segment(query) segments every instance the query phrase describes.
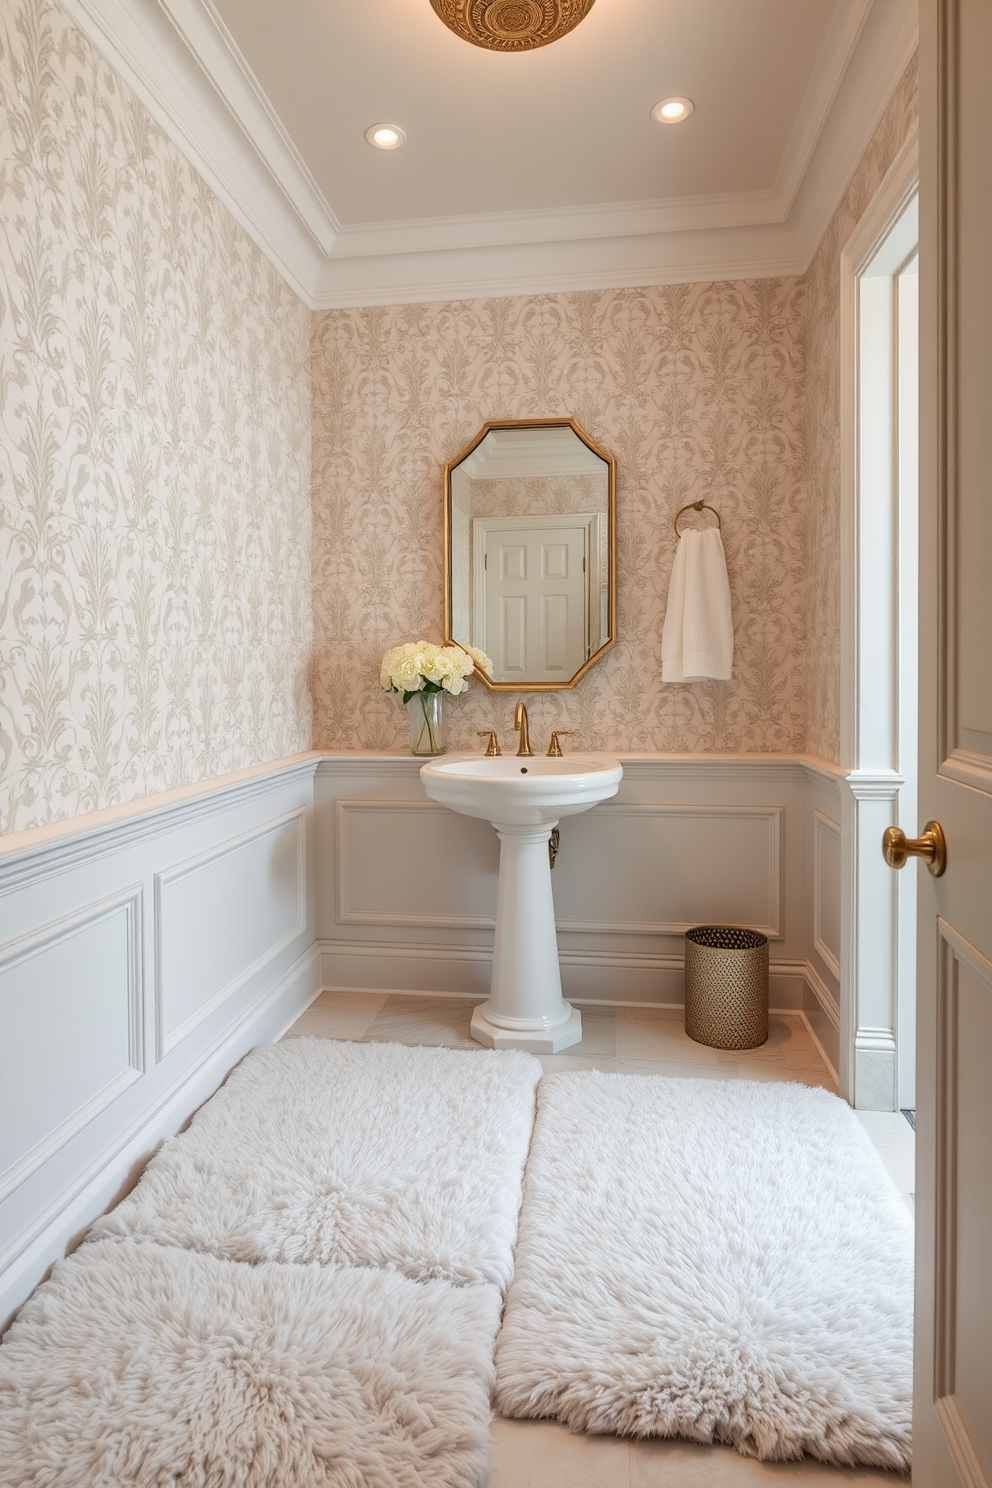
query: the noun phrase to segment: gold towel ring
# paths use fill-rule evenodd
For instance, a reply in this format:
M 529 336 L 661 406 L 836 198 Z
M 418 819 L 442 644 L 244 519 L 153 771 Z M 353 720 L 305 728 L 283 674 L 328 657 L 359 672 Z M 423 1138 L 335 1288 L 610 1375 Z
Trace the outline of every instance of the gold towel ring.
M 717 519 L 718 529 L 722 529 L 722 522 L 718 510 L 708 503 L 698 500 L 682 506 L 677 512 L 674 519 L 674 529 L 677 540 L 681 536 L 678 525 L 680 517 L 687 511 L 691 509 L 698 512 L 704 509 L 712 511 Z

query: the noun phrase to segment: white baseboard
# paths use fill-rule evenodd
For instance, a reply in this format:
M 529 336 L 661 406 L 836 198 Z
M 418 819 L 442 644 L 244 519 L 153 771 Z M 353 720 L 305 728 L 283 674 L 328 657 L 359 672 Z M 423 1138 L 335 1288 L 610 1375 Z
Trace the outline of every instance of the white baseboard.
M 364 992 L 378 995 L 488 997 L 492 955 L 486 948 L 320 940 L 322 990 L 329 992 Z M 563 993 L 567 999 L 581 1006 L 632 1006 L 676 1008 L 684 1007 L 684 978 L 682 958 L 658 953 L 564 950 L 560 953 Z M 803 1014 L 808 968 L 805 962 L 772 961 L 769 979 L 770 1011 Z
M 840 1086 L 840 1018 L 836 1002 L 812 965 L 806 964 L 804 978 L 805 983 L 802 1010 L 803 1021 L 821 1056 Z

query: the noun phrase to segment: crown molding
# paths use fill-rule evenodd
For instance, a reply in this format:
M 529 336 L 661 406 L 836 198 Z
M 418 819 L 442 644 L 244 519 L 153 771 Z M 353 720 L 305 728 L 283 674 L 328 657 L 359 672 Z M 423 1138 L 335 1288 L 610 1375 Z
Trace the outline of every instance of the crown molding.
M 834 127 L 826 131 L 806 171 L 790 215 L 802 245 L 802 254 L 808 267 L 829 224 L 868 147 L 900 81 L 917 48 L 919 33 L 916 0 L 891 0 L 891 9 L 882 9 L 876 1 L 836 96 L 833 113 L 844 120 L 844 128 Z
M 552 293 L 803 274 L 806 264 L 796 232 L 785 224 L 631 235 L 621 237 L 522 243 L 432 252 L 408 253 L 330 260 L 319 272 L 313 308 L 321 309 Z
M 308 307 L 318 309 L 803 274 L 917 44 L 914 0 L 844 0 L 831 25 L 775 185 L 771 192 L 373 224 L 340 225 L 210 0 L 60 0 L 63 9 L 135 93 Z
M 481 214 L 344 226 L 337 233 L 330 257 L 335 261 L 409 253 L 428 253 L 535 244 L 634 237 L 699 230 L 759 226 L 784 221 L 785 211 L 771 192 L 726 194 L 719 196 L 607 204 L 515 212 Z
M 784 204 L 783 219 L 788 215 L 833 107 L 839 89 L 850 65 L 866 22 L 871 12 L 874 0 L 842 0 L 833 18 L 804 98 L 777 177 L 774 192 L 776 199 Z

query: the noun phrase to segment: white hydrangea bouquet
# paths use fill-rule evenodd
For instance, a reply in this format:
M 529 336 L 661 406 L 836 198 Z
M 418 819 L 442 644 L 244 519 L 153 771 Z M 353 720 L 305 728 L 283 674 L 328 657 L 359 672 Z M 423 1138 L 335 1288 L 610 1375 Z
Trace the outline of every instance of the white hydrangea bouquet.
M 444 752 L 442 702 L 444 693 L 456 696 L 467 690 L 470 678 L 476 668 L 490 671 L 492 663 L 482 651 L 470 646 L 441 646 L 423 640 L 396 646 L 386 652 L 381 662 L 380 683 L 383 689 L 400 695 L 408 710 L 412 753 L 417 754 L 438 754 Z

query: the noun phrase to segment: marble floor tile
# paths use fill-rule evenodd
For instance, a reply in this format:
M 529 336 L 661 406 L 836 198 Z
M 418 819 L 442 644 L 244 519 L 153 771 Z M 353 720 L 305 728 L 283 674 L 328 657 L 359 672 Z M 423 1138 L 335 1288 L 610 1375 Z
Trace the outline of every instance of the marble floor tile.
M 744 1457 L 729 1447 L 698 1445 L 690 1442 L 649 1439 L 629 1443 L 630 1488 L 804 1488 L 817 1483 L 822 1488 L 869 1488 L 888 1483 L 894 1488 L 907 1482 L 903 1476 L 871 1469 L 857 1470 L 833 1468 L 809 1458 L 797 1462 L 765 1463 Z
M 888 1173 L 901 1195 L 909 1195 L 915 1192 L 916 1183 L 915 1176 L 915 1152 L 911 1149 L 880 1146 L 877 1150 Z
M 629 1006 L 616 1008 L 617 1017 L 626 1021 L 643 1021 L 659 1023 L 676 1023 L 679 1027 L 684 1027 L 684 1009 L 680 1007 L 664 1007 Z
M 538 1421 L 511 1421 L 496 1417 L 493 1421 L 493 1468 L 489 1488 L 629 1488 L 629 1443 L 621 1438 L 574 1434 L 558 1423 Z
M 616 1053 L 618 1058 L 631 1059 L 684 1059 L 697 1063 L 718 1064 L 718 1054 L 716 1050 L 691 1040 L 680 1025 L 670 1021 L 666 1023 L 623 1019 L 616 1022 Z
M 470 1035 L 470 1023 L 476 999 L 391 995 L 375 1015 L 364 1035 L 366 1041 L 407 1043 L 412 1045 L 441 1046 L 478 1050 L 480 1046 Z
M 772 1082 L 801 1082 L 800 1074 L 793 1068 L 780 1061 L 760 1061 L 752 1059 L 749 1053 L 742 1051 L 735 1067 L 739 1078 L 753 1080 Z
M 857 1111 L 856 1115 L 875 1145 L 879 1147 L 894 1146 L 915 1151 L 915 1133 L 900 1112 Z
M 611 1056 L 590 1057 L 566 1053 L 538 1056 L 545 1073 L 557 1073 L 574 1072 L 578 1070 L 596 1070 L 606 1073 L 615 1073 L 617 1061 Z M 577 1044 L 574 1048 L 578 1049 L 582 1046 Z
M 582 1022 L 582 1039 L 567 1052 L 586 1057 L 614 1057 L 616 1050 L 616 1015 L 613 1009 L 597 1007 L 585 1007 L 579 1006 Z
M 878 1488 L 887 1482 L 893 1488 L 906 1484 L 906 1478 L 878 1470 L 836 1469 L 804 1457 L 800 1462 L 762 1463 L 742 1456 L 729 1447 L 700 1445 L 680 1440 L 630 1440 L 615 1437 L 575 1434 L 555 1422 L 508 1421 L 498 1417 L 493 1420 L 493 1469 L 489 1488 L 802 1488 L 816 1484 L 823 1488 Z
M 780 1049 L 768 1049 L 765 1045 L 752 1048 L 728 1049 L 721 1048 L 717 1050 L 718 1062 L 732 1064 L 744 1060 L 750 1062 L 783 1069 L 789 1067 Z
M 346 1040 L 361 1040 L 376 1017 L 376 1010 L 371 1008 L 330 1007 L 313 1004 L 287 1031 L 283 1038 L 306 1036 Z
M 715 1063 L 696 1063 L 686 1060 L 645 1059 L 617 1057 L 616 1062 L 616 1072 L 625 1074 L 658 1075 L 677 1078 L 732 1079 L 736 1077 L 736 1068 Z
M 389 994 L 358 991 L 325 991 L 319 995 L 312 1005 L 314 1007 L 368 1008 L 378 1012 L 388 999 Z

